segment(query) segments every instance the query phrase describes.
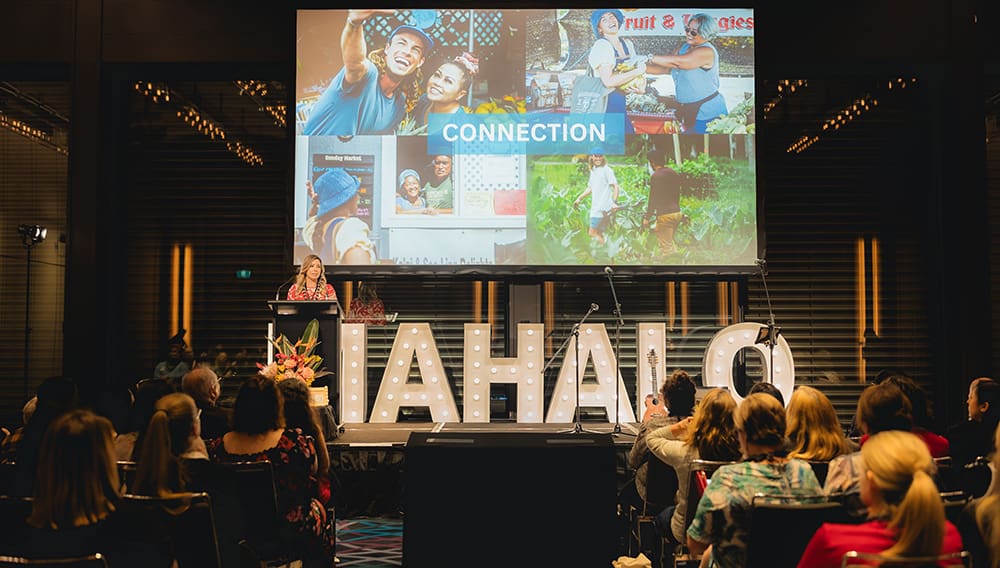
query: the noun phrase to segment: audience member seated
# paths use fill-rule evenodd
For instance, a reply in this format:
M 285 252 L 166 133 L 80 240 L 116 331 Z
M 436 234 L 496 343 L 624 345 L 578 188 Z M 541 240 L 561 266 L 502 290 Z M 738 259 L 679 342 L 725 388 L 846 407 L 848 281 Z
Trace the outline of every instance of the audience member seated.
M 316 410 L 310 406 L 310 396 L 309 387 L 302 381 L 298 379 L 288 379 L 277 382 L 283 401 L 283 411 L 286 429 L 299 429 L 305 435 L 313 438 L 316 447 L 318 492 L 317 496 L 324 505 L 328 505 L 331 497 L 330 474 L 330 460 L 324 434 L 319 424 Z
M 200 430 L 202 439 L 214 439 L 222 436 L 230 430 L 230 412 L 216 404 L 221 393 L 221 384 L 217 375 L 210 367 L 200 366 L 185 374 L 182 380 L 182 390 L 192 398 L 200 411 Z
M 708 392 L 698 406 L 693 419 L 662 427 L 650 433 L 647 442 L 651 453 L 675 469 L 679 481 L 674 506 L 668 507 L 656 517 L 657 531 L 675 544 L 685 543 L 686 514 L 691 462 L 696 459 L 716 461 L 735 461 L 742 456 L 734 422 L 735 401 L 727 390 L 717 388 Z
M 357 296 L 350 301 L 348 312 L 343 323 L 361 323 L 371 325 L 385 325 L 387 321 L 384 304 L 377 294 L 376 285 L 370 282 L 362 281 L 359 287 Z
M 205 444 L 200 434 L 199 410 L 191 397 L 183 393 L 171 393 L 159 399 L 145 434 L 138 461 L 135 485 L 129 492 L 133 494 L 167 498 L 186 493 L 207 492 L 211 499 L 221 554 L 225 565 L 237 565 L 239 556 L 238 541 L 242 532 L 231 471 L 209 460 Z
M 786 421 L 785 410 L 774 397 L 760 392 L 748 396 L 735 411 L 735 423 L 745 462 L 722 466 L 715 472 L 705 490 L 687 534 L 687 544 L 693 556 L 703 553 L 702 566 L 714 565 L 723 568 L 736 568 L 745 565 L 749 528 L 749 517 L 754 497 L 759 494 L 807 499 L 822 497 L 822 491 L 809 464 L 801 460 L 788 458 L 782 453 L 785 442 Z
M 334 519 L 328 517 L 326 510 L 317 497 L 318 491 L 315 475 L 317 466 L 316 446 L 314 440 L 297 429 L 293 430 L 285 429 L 281 395 L 274 380 L 256 374 L 246 380 L 237 394 L 233 414 L 233 430 L 223 436 L 207 443 L 209 454 L 215 462 L 269 461 L 273 465 L 279 512 L 283 511 L 284 537 L 292 549 L 304 551 L 306 568 L 316 566 L 330 566 L 334 557 Z
M 37 466 L 40 450 L 44 436 L 50 424 L 61 415 L 75 408 L 77 404 L 77 387 L 72 379 L 65 377 L 50 377 L 41 383 L 38 390 L 36 409 L 30 420 L 25 426 L 23 435 L 12 448 L 8 448 L 10 458 L 15 464 L 14 484 L 11 493 L 16 496 L 32 496 L 37 474 Z
M 181 378 L 191 369 L 191 364 L 186 359 L 190 359 L 194 356 L 188 348 L 184 336 L 187 331 L 183 329 L 167 340 L 167 351 L 165 359 L 157 364 L 154 368 L 153 377 L 157 379 L 167 380 L 175 390 L 179 390 Z
M 974 567 L 1000 568 L 1000 485 L 997 473 L 1000 469 L 1000 452 L 995 450 L 1000 447 L 1000 428 L 994 432 L 993 449 L 988 453 L 992 456 L 990 464 L 993 471 L 993 482 L 984 496 L 969 503 L 960 518 L 959 527 L 966 549 L 972 554 Z
M 864 473 L 861 479 L 861 498 L 867 508 L 869 521 L 862 524 L 823 524 L 810 541 L 799 563 L 799 568 L 837 568 L 846 552 L 879 553 L 890 559 L 955 553 L 962 550 L 962 540 L 956 528 L 945 519 L 944 507 L 934 480 L 935 465 L 927 446 L 919 437 L 910 432 L 891 430 L 873 435 L 861 448 Z
M 786 406 L 784 398 L 782 393 L 774 384 L 762 381 L 754 384 L 749 390 L 748 394 L 762 393 L 767 394 L 775 398 L 784 407 Z
M 793 392 L 787 410 L 787 436 L 790 446 L 789 457 L 812 461 L 829 461 L 835 457 L 856 451 L 857 447 L 846 437 L 841 427 L 834 407 L 828 397 L 817 389 L 807 386 L 800 386 Z
M 900 372 L 887 377 L 884 382 L 898 386 L 910 402 L 913 421 L 912 432 L 923 439 L 933 457 L 938 458 L 947 457 L 949 453 L 949 444 L 948 440 L 932 431 L 933 425 L 933 414 L 931 405 L 924 390 L 910 377 Z M 861 444 L 865 443 L 862 437 Z
M 647 479 L 649 451 L 647 444 L 647 436 L 653 431 L 691 416 L 695 402 L 696 386 L 684 370 L 676 370 L 661 384 L 660 397 L 655 405 L 651 401 L 657 398 L 651 394 L 647 396 L 646 404 L 647 409 L 628 457 L 629 466 L 635 470 L 634 485 L 639 499 L 645 503 L 647 496 Z M 666 506 L 667 502 L 656 505 Z
M 892 430 L 910 431 L 913 425 L 910 402 L 899 387 L 889 382 L 882 382 L 868 387 L 861 393 L 858 402 L 855 420 L 864 434 L 863 440 L 880 432 Z M 838 498 L 843 501 L 849 513 L 857 517 L 864 517 L 867 513 L 867 506 L 860 500 L 860 484 L 862 467 L 860 451 L 834 458 L 830 463 L 828 473 L 824 486 L 824 492 L 829 496 Z
M 129 413 L 128 431 L 117 436 L 114 441 L 116 461 L 136 461 L 139 453 L 137 450 L 141 442 L 142 435 L 148 425 L 154 411 L 156 402 L 165 395 L 175 392 L 173 386 L 167 381 L 163 379 L 144 379 L 137 384 L 135 398 Z
M 31 558 L 51 558 L 83 556 L 99 552 L 108 556 L 113 565 L 127 565 L 119 554 L 122 543 L 117 542 L 114 516 L 118 495 L 119 484 L 112 443 L 113 428 L 109 420 L 86 410 L 74 410 L 55 418 L 45 435 L 38 456 L 38 475 L 34 486 L 32 512 L 28 520 L 29 527 L 16 554 Z M 40 389 L 40 401 L 44 398 Z
M 975 379 L 970 385 L 967 401 L 968 419 L 951 427 L 947 434 L 950 445 L 950 453 L 955 467 L 960 467 L 974 462 L 977 457 L 987 456 L 993 452 L 993 437 L 1000 421 L 1000 384 L 990 378 L 983 377 Z
M 22 408 L 22 425 L 13 431 L 6 434 L 0 444 L 0 463 L 9 464 L 15 463 L 15 453 L 17 447 L 24 435 L 25 428 L 31 419 L 37 407 L 37 396 L 33 396 Z

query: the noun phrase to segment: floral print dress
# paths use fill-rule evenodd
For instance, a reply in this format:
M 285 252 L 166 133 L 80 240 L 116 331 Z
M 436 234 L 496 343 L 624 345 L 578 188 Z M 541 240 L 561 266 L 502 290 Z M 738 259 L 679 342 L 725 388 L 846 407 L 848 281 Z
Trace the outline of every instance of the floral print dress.
M 206 445 L 210 457 L 213 461 L 223 463 L 269 461 L 273 468 L 278 510 L 284 512 L 284 520 L 294 531 L 320 539 L 325 552 L 333 559 L 335 543 L 335 519 L 330 516 L 318 498 L 319 494 L 318 480 L 311 470 L 317 457 L 313 438 L 302 433 L 299 428 L 284 430 L 276 446 L 254 454 L 232 454 L 225 450 L 222 437 L 208 441 Z

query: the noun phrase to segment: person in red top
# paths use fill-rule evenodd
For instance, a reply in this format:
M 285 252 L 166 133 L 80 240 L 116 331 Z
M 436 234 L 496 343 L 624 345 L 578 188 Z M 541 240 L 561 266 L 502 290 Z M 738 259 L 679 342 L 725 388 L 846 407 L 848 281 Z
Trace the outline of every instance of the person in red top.
M 326 282 L 325 272 L 322 261 L 318 256 L 311 254 L 306 256 L 302 263 L 295 282 L 288 290 L 286 299 L 296 301 L 327 300 L 335 301 L 337 297 L 333 285 Z
M 352 299 L 349 306 L 349 311 L 344 323 L 362 323 L 372 325 L 385 325 L 387 321 L 383 301 L 377 296 L 376 284 L 362 281 L 359 287 L 358 296 Z
M 935 465 L 926 445 L 917 435 L 899 430 L 890 430 L 873 435 L 862 448 L 863 473 L 861 480 L 861 499 L 867 507 L 869 521 L 860 525 L 826 523 L 821 526 L 810 541 L 798 564 L 799 568 L 833 568 L 841 566 L 842 557 L 849 551 L 881 555 L 886 558 L 935 556 L 960 552 L 964 547 L 957 528 L 946 520 L 944 507 L 933 479 Z M 959 559 L 937 564 L 942 566 L 963 565 Z

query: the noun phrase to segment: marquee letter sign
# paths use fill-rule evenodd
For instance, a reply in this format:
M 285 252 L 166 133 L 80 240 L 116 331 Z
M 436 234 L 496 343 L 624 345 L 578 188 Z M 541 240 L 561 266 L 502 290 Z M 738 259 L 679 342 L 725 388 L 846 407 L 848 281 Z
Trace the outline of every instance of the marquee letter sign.
M 769 346 L 756 342 L 762 328 L 766 330 L 766 326 L 759 323 L 748 322 L 731 325 L 717 332 L 710 342 L 704 356 L 702 377 L 706 387 L 727 387 L 738 404 L 743 398 L 738 393 L 733 382 L 732 370 L 733 360 L 742 348 L 751 347 L 761 353 L 764 377 L 770 377 L 770 351 Z M 783 335 L 779 335 L 774 348 L 774 385 L 782 394 L 787 404 L 794 388 L 794 365 L 791 351 Z
M 552 397 L 546 421 L 552 423 L 573 422 L 576 403 L 576 387 L 574 381 L 579 384 L 580 407 L 605 407 L 610 421 L 615 415 L 615 388 L 618 388 L 618 416 L 620 422 L 635 422 L 635 417 L 629 401 L 629 397 L 620 373 L 615 378 L 614 373 L 616 368 L 614 354 L 605 326 L 601 324 L 587 324 L 580 327 L 578 347 L 574 338 L 569 341 Z M 595 371 L 597 376 L 597 383 L 584 383 L 583 379 L 588 359 L 593 358 Z M 575 349 L 579 349 L 579 367 L 577 363 Z
M 494 358 L 490 357 L 491 329 L 490 324 L 465 324 L 464 367 L 464 422 L 479 423 L 489 423 L 490 385 L 500 383 L 513 383 L 517 385 L 517 399 L 516 414 L 518 423 L 541 423 L 543 418 L 543 382 L 540 374 L 543 364 L 543 347 L 544 328 L 542 324 L 518 324 L 518 356 L 513 358 Z
M 363 423 L 366 417 L 367 403 L 367 337 L 365 324 L 342 324 L 340 333 L 341 341 L 339 378 L 339 417 L 343 423 Z
M 429 407 L 433 422 L 459 422 L 460 417 L 429 323 L 406 323 L 399 326 L 383 376 L 370 421 L 378 423 L 396 423 L 399 407 Z M 416 358 L 421 379 L 420 383 L 408 383 L 407 379 L 414 357 Z

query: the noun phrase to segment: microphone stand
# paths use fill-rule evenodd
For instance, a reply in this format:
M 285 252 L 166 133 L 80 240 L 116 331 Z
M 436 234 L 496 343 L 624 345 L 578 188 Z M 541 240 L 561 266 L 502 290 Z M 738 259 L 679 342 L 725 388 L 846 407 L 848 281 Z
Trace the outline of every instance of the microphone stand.
M 283 287 L 287 284 L 295 279 L 298 275 L 298 272 L 289 278 L 284 281 L 276 290 L 275 297 L 275 301 L 280 300 L 280 292 Z
M 609 267 L 605 267 L 605 271 L 612 294 L 615 307 L 613 312 L 615 316 L 615 335 L 614 354 L 615 358 L 614 375 L 615 409 L 615 422 L 612 435 L 616 436 L 625 434 L 634 436 L 635 434 L 623 432 L 620 420 L 620 400 L 618 379 L 620 374 L 620 347 L 621 329 L 623 326 L 623 319 L 621 313 L 621 305 L 619 302 L 613 282 L 613 270 Z
M 765 292 L 769 315 L 767 323 L 767 331 L 766 338 L 769 350 L 769 373 L 768 382 L 773 385 L 774 383 L 774 368 L 773 357 L 775 345 L 777 338 L 780 333 L 780 329 L 776 325 L 770 297 L 766 281 L 766 260 L 762 259 L 757 259 L 756 263 L 759 269 L 761 278 Z
M 542 372 L 543 378 L 545 372 L 551 365 L 562 350 L 566 348 L 571 338 L 575 338 L 575 381 L 574 381 L 576 398 L 574 428 L 560 431 L 557 433 L 597 433 L 582 429 L 579 384 L 581 379 L 580 375 L 579 346 L 579 332 L 580 328 L 591 314 L 600 308 L 596 303 L 592 303 L 581 320 L 573 325 L 570 333 L 559 348 L 544 366 Z

